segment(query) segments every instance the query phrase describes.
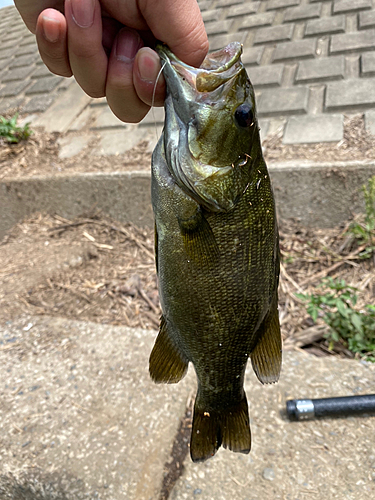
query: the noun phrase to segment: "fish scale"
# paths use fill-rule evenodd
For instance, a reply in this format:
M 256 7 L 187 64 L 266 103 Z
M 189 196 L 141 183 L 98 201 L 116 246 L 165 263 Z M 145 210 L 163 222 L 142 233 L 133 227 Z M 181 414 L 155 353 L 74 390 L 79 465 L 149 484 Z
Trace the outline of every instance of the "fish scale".
M 198 381 L 198 390 L 195 403 L 190 448 L 193 461 L 201 461 L 213 456 L 221 444 L 236 452 L 249 453 L 251 445 L 247 400 L 243 387 L 246 364 L 249 357 L 259 380 L 264 383 L 275 382 L 278 378 L 281 365 L 281 339 L 277 305 L 279 266 L 278 235 L 274 201 L 269 176 L 262 156 L 256 116 L 254 93 L 240 59 L 241 45 L 234 43 L 208 57 L 198 69 L 184 64 L 162 44 L 157 50 L 165 64 L 163 69 L 167 88 L 165 128 L 153 154 L 152 165 L 152 200 L 155 219 L 156 260 L 161 304 L 163 313 L 160 330 L 150 357 L 150 374 L 155 382 L 178 382 L 186 372 L 190 361 L 194 366 Z M 226 137 L 224 141 L 213 141 L 213 130 L 221 128 L 219 137 Z M 190 137 L 195 143 L 191 149 L 186 129 L 196 127 Z M 205 101 L 216 104 L 201 109 Z M 234 162 L 227 167 L 223 158 Z M 200 91 L 195 86 L 196 80 L 200 81 Z M 204 78 L 199 79 L 200 71 L 204 72 Z M 223 151 L 229 145 L 232 152 Z

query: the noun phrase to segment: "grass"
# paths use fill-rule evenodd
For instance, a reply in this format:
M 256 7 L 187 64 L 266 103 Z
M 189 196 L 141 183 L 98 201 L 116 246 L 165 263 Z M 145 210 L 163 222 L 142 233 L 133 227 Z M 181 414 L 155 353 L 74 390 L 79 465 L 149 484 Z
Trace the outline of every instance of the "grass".
M 22 140 L 27 140 L 32 133 L 29 127 L 29 123 L 28 123 L 21 127 L 17 126 L 18 112 L 12 118 L 8 119 L 3 116 L 0 116 L 0 138 L 3 138 L 6 142 L 11 143 L 18 143 Z
M 309 314 L 315 323 L 320 317 L 330 328 L 326 338 L 329 342 L 329 347 L 332 351 L 335 342 L 341 343 L 358 357 L 364 358 L 375 363 L 375 305 L 367 304 L 360 311 L 357 307 L 358 289 L 346 284 L 345 280 L 328 277 L 322 281 L 318 288 L 323 288 L 325 293 L 296 294 L 297 297 L 305 302 Z M 358 245 L 366 248 L 358 256 L 363 259 L 368 259 L 375 254 L 375 175 L 362 187 L 365 204 L 365 216 L 353 222 L 348 228 L 348 232 L 352 234 L 356 240 Z
M 315 323 L 320 316 L 330 328 L 327 338 L 329 341 L 329 346 L 332 350 L 335 341 L 341 343 L 352 352 L 358 356 L 370 361 L 375 362 L 375 305 L 366 305 L 361 311 L 355 307 L 357 302 L 357 289 L 346 284 L 345 280 L 339 279 L 335 280 L 329 277 L 321 283 L 320 288 L 325 288 L 325 293 L 303 294 L 297 294 L 297 297 L 301 299 L 307 303 L 307 311 Z
M 357 240 L 359 245 L 366 245 L 365 249 L 359 256 L 363 258 L 369 258 L 375 253 L 375 176 L 374 176 L 368 180 L 368 186 L 364 185 L 362 186 L 365 204 L 365 216 L 363 222 L 356 221 L 352 223 L 348 230 Z

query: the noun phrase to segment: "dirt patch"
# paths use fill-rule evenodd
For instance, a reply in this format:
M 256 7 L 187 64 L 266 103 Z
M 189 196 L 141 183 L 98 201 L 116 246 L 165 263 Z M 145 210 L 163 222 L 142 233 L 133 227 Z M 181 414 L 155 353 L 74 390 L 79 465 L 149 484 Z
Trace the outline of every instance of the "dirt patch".
M 5 296 L 11 296 L 31 288 L 37 283 L 67 268 L 74 269 L 80 266 L 86 261 L 97 257 L 97 251 L 96 247 L 89 243 L 74 241 L 70 243 L 63 241 L 50 245 L 50 241 L 47 239 L 44 241 L 23 241 L 21 245 L 17 240 L 11 242 L 5 247 L 2 259 L 2 273 L 6 273 L 3 280 L 2 294 Z M 17 275 L 17 279 L 13 278 Z
M 72 221 L 59 217 L 44 216 L 40 214 L 15 226 L 3 241 L 0 253 L 0 319 L 9 319 L 22 312 L 57 316 L 144 328 L 158 328 L 160 315 L 153 252 L 153 236 L 150 230 L 121 224 L 99 215 L 88 215 Z
M 92 154 L 93 149 L 98 145 L 99 137 L 93 134 L 87 147 L 74 157 L 66 159 L 59 158 L 59 148 L 58 141 L 62 135 L 56 133 L 48 134 L 37 129 L 29 139 L 18 144 L 2 144 L 0 151 L 0 179 L 28 177 L 38 175 L 52 175 L 56 176 L 69 173 L 107 172 L 141 170 L 149 170 L 151 163 L 151 154 L 148 149 L 148 141 L 142 141 L 130 150 L 123 154 L 110 156 L 96 156 Z M 319 162 L 374 159 L 375 137 L 366 132 L 363 115 L 357 115 L 353 117 L 346 117 L 344 121 L 344 139 L 338 143 L 324 143 L 308 145 L 282 145 L 282 130 L 277 134 L 266 139 L 263 143 L 263 147 L 265 159 L 267 163 L 306 159 Z M 78 134 L 70 134 L 70 138 Z
M 37 215 L 16 225 L 7 235 L 0 247 L 0 319 L 10 319 L 24 312 L 29 314 L 56 316 L 119 325 L 157 329 L 161 312 L 158 299 L 157 282 L 154 263 L 153 234 L 150 229 L 141 229 L 129 224 L 125 225 L 97 213 L 84 215 L 71 221 L 58 216 Z M 316 290 L 324 277 L 342 278 L 350 285 L 358 288 L 358 307 L 375 303 L 375 263 L 373 259 L 361 259 L 362 247 L 348 230 L 350 222 L 342 227 L 330 230 L 314 230 L 305 228 L 296 222 L 280 223 L 280 242 L 282 257 L 280 285 L 280 316 L 285 348 L 305 348 L 317 355 L 338 355 L 344 357 L 353 357 L 343 344 L 336 343 L 333 350 L 328 349 L 328 344 L 324 337 L 327 329 L 321 319 L 315 325 L 308 314 L 302 301 L 296 297 L 296 293 L 310 293 Z

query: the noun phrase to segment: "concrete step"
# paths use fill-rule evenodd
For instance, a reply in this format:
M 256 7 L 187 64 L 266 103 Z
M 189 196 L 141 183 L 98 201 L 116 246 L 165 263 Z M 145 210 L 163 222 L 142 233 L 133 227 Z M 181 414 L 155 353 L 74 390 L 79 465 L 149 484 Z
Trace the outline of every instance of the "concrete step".
M 24 316 L 0 326 L 0 498 L 47 499 L 155 500 L 168 497 L 160 495 L 169 477 L 169 499 L 178 500 L 194 498 L 212 500 L 271 498 L 323 498 L 327 500 L 346 498 L 354 500 L 373 497 L 375 481 L 375 419 L 369 417 L 293 422 L 288 421 L 284 412 L 286 399 L 343 396 L 375 392 L 375 364 L 329 357 L 319 359 L 302 352 L 285 351 L 280 383 L 262 387 L 248 365 L 245 385 L 250 407 L 253 447 L 249 455 L 234 454 L 221 449 L 214 458 L 202 464 L 191 463 L 186 444 L 178 466 L 171 456 L 177 433 L 188 403 L 196 390 L 195 376 L 191 367 L 186 378 L 177 385 L 154 385 L 148 376 L 148 358 L 157 332 L 54 318 Z
M 162 484 L 164 467 L 169 460 L 173 442 L 180 420 L 184 414 L 190 393 L 196 387 L 193 371 L 178 385 L 154 385 L 148 374 L 148 359 L 157 332 L 51 318 L 28 317 L 0 326 L 0 392 L 1 396 L 0 417 L 1 444 L 0 449 L 0 498 L 8 498 L 2 488 L 10 487 L 5 478 L 12 472 L 15 476 L 15 491 L 30 487 L 38 482 L 46 488 L 50 485 L 59 498 L 75 499 L 90 498 L 125 500 L 149 500 L 157 498 Z
M 150 190 L 150 172 L 144 171 L 97 173 L 89 173 L 69 175 L 43 176 L 0 181 L 0 240 L 9 229 L 20 220 L 36 212 L 43 211 L 69 218 L 74 217 L 89 209 L 94 205 L 108 215 L 122 222 L 132 222 L 138 225 L 152 227 L 153 223 Z M 295 218 L 310 227 L 333 227 L 346 220 L 354 213 L 364 210 L 363 204 L 362 187 L 375 172 L 375 161 L 322 163 L 301 161 L 269 165 L 269 171 L 273 184 L 279 217 L 283 219 Z
M 375 468 L 374 439 L 375 419 L 368 416 L 363 418 L 321 419 L 311 421 L 289 422 L 284 411 L 286 399 L 318 398 L 375 393 L 375 364 L 365 365 L 353 360 L 342 360 L 334 357 L 316 358 L 300 352 L 285 352 L 281 377 L 279 383 L 271 386 L 261 386 L 249 368 L 246 375 L 245 386 L 249 403 L 253 445 L 249 455 L 234 454 L 220 449 L 215 458 L 198 465 L 186 459 L 184 471 L 173 489 L 170 500 L 198 499 L 209 500 L 297 499 L 306 500 L 311 498 L 331 500 L 344 498 L 355 500 L 373 497 L 375 492 Z

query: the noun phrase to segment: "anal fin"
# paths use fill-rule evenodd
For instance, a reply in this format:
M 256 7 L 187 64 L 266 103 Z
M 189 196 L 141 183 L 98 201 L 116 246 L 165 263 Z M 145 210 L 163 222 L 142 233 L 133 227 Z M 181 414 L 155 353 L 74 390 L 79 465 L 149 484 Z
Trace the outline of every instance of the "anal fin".
M 149 361 L 149 370 L 152 380 L 157 383 L 177 383 L 183 378 L 187 371 L 188 367 L 188 361 L 183 357 L 170 338 L 168 334 L 166 321 L 162 315 L 161 319 L 160 330 L 151 353 Z
M 265 384 L 277 382 L 280 375 L 282 359 L 282 344 L 277 304 L 277 295 L 276 293 L 269 312 L 263 321 L 258 331 L 259 339 L 254 349 L 251 354 L 251 360 L 253 369 L 260 382 Z

